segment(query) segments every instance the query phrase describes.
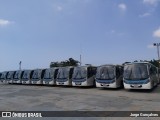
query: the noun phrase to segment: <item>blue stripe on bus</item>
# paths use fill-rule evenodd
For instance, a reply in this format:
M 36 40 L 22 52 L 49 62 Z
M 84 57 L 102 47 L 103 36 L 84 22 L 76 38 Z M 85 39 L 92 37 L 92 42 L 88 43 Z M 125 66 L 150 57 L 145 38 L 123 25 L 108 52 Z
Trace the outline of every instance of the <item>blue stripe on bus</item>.
M 60 82 L 65 82 L 69 80 L 67 79 L 58 79 L 55 81 Z
M 129 84 L 146 84 L 150 81 L 147 79 L 143 80 L 124 80 L 124 83 Z
M 107 84 L 114 83 L 115 82 L 114 78 L 113 80 L 106 80 L 96 79 L 96 82 L 99 83 L 106 83 Z
M 73 82 L 85 82 L 87 80 L 85 79 L 72 79 Z

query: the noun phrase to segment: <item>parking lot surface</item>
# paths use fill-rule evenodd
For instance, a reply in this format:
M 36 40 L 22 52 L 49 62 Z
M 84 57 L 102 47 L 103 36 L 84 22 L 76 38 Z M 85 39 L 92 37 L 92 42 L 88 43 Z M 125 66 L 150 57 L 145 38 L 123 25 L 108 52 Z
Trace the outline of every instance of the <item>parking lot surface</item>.
M 88 87 L 87 88 L 79 87 L 72 87 L 50 86 L 45 86 L 27 85 L 5 84 L 0 83 L 0 111 L 159 111 L 160 109 L 160 85 L 158 86 L 152 90 L 134 90 L 114 89 L 104 89 Z M 101 118 L 104 119 L 114 119 L 112 118 Z M 88 119 L 92 119 L 90 118 L 85 118 Z M 100 118 L 96 118 L 94 119 L 98 119 Z M 126 119 L 128 118 L 124 118 L 122 119 Z M 148 118 L 146 119 L 150 119 L 152 118 Z M 138 118 L 141 119 L 143 118 Z

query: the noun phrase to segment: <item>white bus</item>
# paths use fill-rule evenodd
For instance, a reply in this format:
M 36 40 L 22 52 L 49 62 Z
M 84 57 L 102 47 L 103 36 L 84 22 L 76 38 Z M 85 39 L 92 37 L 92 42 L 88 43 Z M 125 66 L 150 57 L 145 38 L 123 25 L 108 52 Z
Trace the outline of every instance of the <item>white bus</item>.
M 156 68 L 158 69 L 158 84 L 160 84 L 160 68 Z
M 103 65 L 98 67 L 97 69 L 96 78 L 96 87 L 107 88 L 116 88 L 123 87 L 123 66 L 119 65 L 118 65 L 106 64 L 108 65 Z
M 1 78 L 2 73 L 0 71 L 0 83 L 1 81 L 2 83 Z
M 79 67 L 75 67 L 74 70 L 72 78 L 72 86 L 95 86 L 95 79 L 96 71 L 96 67 L 92 66 L 77 66 Z
M 45 70 L 46 69 L 35 69 L 34 71 L 33 69 L 33 74 L 31 80 L 31 84 L 43 84 L 43 78 Z
M 9 72 L 5 71 L 1 73 L 0 80 L 2 83 L 6 83 L 6 77 L 8 73 Z
M 22 76 L 22 80 L 21 78 L 22 82 L 22 84 L 31 84 L 31 79 L 33 74 L 33 70 L 25 70 Z
M 6 83 L 13 83 L 13 77 L 15 73 L 15 71 L 9 71 L 6 77 Z
M 24 71 L 20 70 L 17 70 L 14 75 L 13 78 L 13 83 L 17 83 L 21 84 L 22 82 L 22 78 Z
M 57 68 L 49 68 L 45 70 L 43 80 L 43 84 L 48 85 L 56 85 L 56 78 L 58 70 Z
M 59 67 L 58 70 L 56 81 L 56 85 L 66 85 L 71 86 L 72 84 L 72 76 L 74 68 L 73 66 L 68 66 L 66 67 Z
M 123 80 L 124 88 L 127 89 L 151 89 L 158 84 L 158 73 L 157 68 L 153 65 L 147 62 L 135 62 L 133 63 L 128 63 L 124 65 L 124 71 Z

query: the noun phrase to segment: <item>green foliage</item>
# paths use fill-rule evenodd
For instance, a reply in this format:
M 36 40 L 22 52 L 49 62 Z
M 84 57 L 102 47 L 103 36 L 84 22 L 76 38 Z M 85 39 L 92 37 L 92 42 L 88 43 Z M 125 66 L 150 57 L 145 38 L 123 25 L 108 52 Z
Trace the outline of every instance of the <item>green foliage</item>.
M 153 60 L 155 59 L 152 60 L 149 62 L 157 67 L 159 67 L 159 63 L 158 60 Z
M 78 66 L 79 61 L 72 59 L 74 58 L 69 58 L 68 60 L 59 62 L 51 62 L 50 64 L 50 68 L 55 67 L 59 67 L 72 66 Z

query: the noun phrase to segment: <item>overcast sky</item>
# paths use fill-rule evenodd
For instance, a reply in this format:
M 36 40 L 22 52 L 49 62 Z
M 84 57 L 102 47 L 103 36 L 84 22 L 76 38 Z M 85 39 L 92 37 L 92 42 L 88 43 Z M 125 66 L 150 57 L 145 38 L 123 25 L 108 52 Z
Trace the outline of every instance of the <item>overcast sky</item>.
M 160 42 L 160 0 L 0 0 L 0 67 L 0 71 L 11 70 L 18 70 L 19 61 L 22 61 L 22 69 L 48 68 L 51 61 L 60 61 L 65 60 L 71 57 L 78 60 L 81 53 L 82 55 L 82 64 L 87 64 L 100 65 L 109 63 L 118 64 L 128 61 L 157 59 L 156 48 L 151 45 L 155 42 Z

